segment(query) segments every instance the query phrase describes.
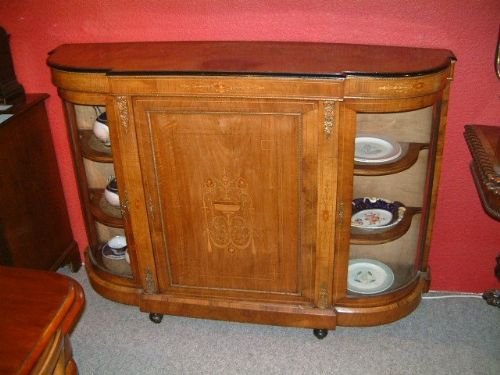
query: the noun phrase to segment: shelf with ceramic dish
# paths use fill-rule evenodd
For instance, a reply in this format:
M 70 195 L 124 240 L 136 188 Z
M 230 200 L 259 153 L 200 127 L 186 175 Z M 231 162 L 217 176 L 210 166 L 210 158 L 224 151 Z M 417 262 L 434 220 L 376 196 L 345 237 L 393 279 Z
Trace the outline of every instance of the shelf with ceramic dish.
M 109 203 L 105 198 L 104 193 L 104 189 L 89 189 L 90 201 L 90 210 L 95 219 L 99 222 L 107 226 L 118 228 L 123 228 L 124 224 L 120 207 L 114 206 Z
M 111 147 L 106 145 L 95 136 L 92 129 L 81 129 L 78 131 L 80 142 L 81 152 L 83 157 L 90 160 L 97 162 L 108 163 L 113 163 L 113 158 L 112 151 Z
M 133 276 L 130 264 L 124 256 L 122 257 L 113 256 L 113 254 L 103 254 L 103 252 L 106 242 L 95 246 L 89 246 L 87 249 L 87 255 L 92 265 L 102 277 L 103 272 L 105 276 L 112 275 L 118 277 L 129 279 L 133 279 Z
M 395 291 L 406 287 L 416 280 L 418 273 L 413 265 L 382 262 L 375 259 L 353 259 L 349 262 L 347 295 L 350 301 L 354 303 L 358 300 L 369 298 L 373 299 L 379 296 L 391 294 Z
M 124 304 L 135 305 L 139 302 L 142 291 L 142 288 L 137 279 L 133 276 L 132 272 L 121 273 L 117 273 L 107 268 L 103 261 L 102 253 L 99 250 L 101 245 L 97 246 L 90 246 L 85 249 L 85 266 L 89 280 L 93 288 L 100 294 L 105 297 Z M 117 286 L 120 293 L 116 293 Z M 115 287 L 110 287 L 111 284 Z
M 399 144 L 401 148 L 401 153 L 398 157 L 388 161 L 380 162 L 362 162 L 355 159 L 354 174 L 360 176 L 379 176 L 401 172 L 413 166 L 417 161 L 422 150 L 429 148 L 429 144 L 425 143 L 410 142 L 410 143 L 403 142 Z
M 396 240 L 405 234 L 409 229 L 412 222 L 413 216 L 422 212 L 421 207 L 404 207 L 404 213 L 400 221 L 393 226 L 369 228 L 351 227 L 351 237 L 350 244 L 360 244 L 369 245 L 380 244 Z

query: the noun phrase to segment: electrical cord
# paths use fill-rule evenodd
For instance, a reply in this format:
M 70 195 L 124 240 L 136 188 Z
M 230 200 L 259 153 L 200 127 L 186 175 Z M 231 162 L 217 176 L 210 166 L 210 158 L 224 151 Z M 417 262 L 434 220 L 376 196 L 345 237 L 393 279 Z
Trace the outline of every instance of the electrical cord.
M 465 293 L 457 292 L 451 293 L 434 291 L 430 291 L 430 294 L 435 293 L 448 293 L 434 296 L 430 295 L 424 295 L 423 294 L 422 299 L 438 299 L 457 298 L 476 298 L 483 299 L 482 294 L 480 293 Z

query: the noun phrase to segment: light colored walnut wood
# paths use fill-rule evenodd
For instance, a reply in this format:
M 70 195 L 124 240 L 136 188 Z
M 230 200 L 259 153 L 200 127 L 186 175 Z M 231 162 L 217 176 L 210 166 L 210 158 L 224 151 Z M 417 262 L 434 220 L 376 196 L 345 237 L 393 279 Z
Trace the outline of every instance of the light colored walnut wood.
M 406 79 L 396 81 L 392 78 L 355 77 L 354 79 L 347 79 L 345 85 L 344 93 L 345 97 L 351 97 L 355 98 L 360 97 L 383 98 L 393 99 L 394 98 L 410 98 L 419 97 L 441 91 L 446 87 L 450 72 L 446 70 L 435 74 L 418 77 L 410 77 Z
M 136 126 L 140 129 L 139 145 L 145 180 L 155 183 L 144 192 L 152 220 L 151 229 L 158 241 L 153 244 L 161 267 L 169 270 L 170 280 L 165 280 L 160 289 L 167 291 L 169 286 L 197 288 L 239 289 L 294 294 L 301 293 L 299 285 L 310 281 L 301 279 L 300 262 L 304 246 L 298 239 L 305 236 L 300 233 L 298 208 L 304 205 L 303 180 L 310 186 L 317 185 L 312 176 L 303 173 L 300 168 L 309 150 L 317 148 L 316 137 L 306 136 L 312 131 L 317 109 L 313 103 L 229 101 L 198 101 L 169 99 L 165 100 L 139 100 L 134 103 L 137 113 Z
M 425 282 L 422 277 L 417 283 L 413 283 L 412 288 L 408 291 L 407 289 L 403 298 L 396 299 L 390 303 L 384 301 L 384 307 L 376 306 L 370 306 L 370 304 L 359 300 L 360 304 L 351 306 L 340 303 L 336 308 L 337 316 L 337 324 L 341 326 L 370 326 L 389 323 L 402 318 L 412 312 L 418 305 L 421 299 L 421 295 Z
M 68 90 L 72 90 L 80 92 L 93 93 L 100 93 L 105 94 L 109 92 L 109 81 L 105 74 L 83 72 L 78 74 L 61 70 L 53 70 L 52 81 L 55 86 L 61 89 Z
M 110 79 L 111 91 L 123 94 L 132 94 L 139 91 L 154 95 L 155 94 L 178 96 L 193 95 L 217 97 L 222 96 L 248 97 L 248 96 L 264 98 L 275 97 L 305 98 L 312 99 L 327 99 L 342 96 L 342 80 L 323 79 L 285 78 L 277 81 L 273 78 L 249 77 L 243 82 L 238 78 L 230 77 L 207 77 L 202 80 L 188 76 L 158 77 L 145 77 L 114 77 Z
M 93 287 L 106 298 L 134 305 L 147 312 L 313 328 L 332 329 L 337 325 L 370 325 L 387 323 L 403 317 L 417 306 L 422 292 L 428 287 L 427 258 L 435 202 L 450 79 L 452 75 L 454 59 L 449 51 L 392 47 L 294 43 L 174 42 L 68 45 L 56 49 L 48 59 L 54 81 L 64 99 L 91 248 L 87 256 L 87 270 Z M 350 227 L 352 198 L 377 196 L 400 201 L 410 209 L 403 223 L 383 235 L 356 234 Z M 394 284 L 386 291 L 372 295 L 347 294 L 348 260 L 361 257 L 375 259 L 387 263 L 396 275 Z M 408 144 L 409 152 L 391 164 L 373 166 L 354 165 L 355 135 L 368 133 Z M 110 273 L 100 259 L 99 245 L 118 230 L 126 233 L 131 261 L 132 276 Z M 110 128 L 112 156 L 98 154 L 79 143 L 89 135 L 96 116 L 95 106 L 107 111 Z M 95 190 L 103 189 L 110 174 L 116 175 L 122 204 L 120 221 L 108 221 L 96 204 Z

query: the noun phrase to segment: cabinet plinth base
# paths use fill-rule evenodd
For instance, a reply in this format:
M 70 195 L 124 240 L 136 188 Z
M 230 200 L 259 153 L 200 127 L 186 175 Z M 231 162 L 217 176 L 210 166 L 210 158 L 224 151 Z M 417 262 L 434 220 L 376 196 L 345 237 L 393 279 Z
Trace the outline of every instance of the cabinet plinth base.
M 88 253 L 86 253 L 85 258 L 86 260 L 85 267 L 90 283 L 95 291 L 104 297 L 113 301 L 130 305 L 139 305 L 139 302 L 142 291 L 142 289 L 137 288 L 132 285 L 131 280 L 123 280 L 123 284 L 118 281 L 118 277 L 114 277 L 111 275 L 105 275 L 109 277 L 107 278 L 101 275 L 104 274 L 98 270 L 89 257 Z M 126 283 L 131 285 L 124 284 Z
M 254 302 L 237 300 L 229 302 L 221 299 L 210 299 L 170 296 L 166 299 L 155 295 L 142 295 L 140 309 L 146 312 L 154 311 L 161 314 L 198 318 L 262 324 L 317 329 L 317 326 L 327 330 L 336 328 L 336 315 L 334 309 L 320 309 L 312 306 L 272 303 Z
M 64 265 L 68 265 L 71 271 L 75 273 L 78 272 L 81 267 L 82 263 L 77 243 L 73 239 L 66 249 L 54 266 L 53 265 L 52 270 L 57 270 L 60 266 Z
M 390 323 L 400 319 L 406 316 L 416 309 L 419 304 L 426 285 L 426 281 L 422 275 L 412 284 L 402 291 L 397 295 L 388 300 L 388 297 L 377 299 L 375 296 L 372 302 L 367 298 L 356 300 L 343 299 L 336 307 L 337 317 L 337 324 L 340 326 L 375 326 Z

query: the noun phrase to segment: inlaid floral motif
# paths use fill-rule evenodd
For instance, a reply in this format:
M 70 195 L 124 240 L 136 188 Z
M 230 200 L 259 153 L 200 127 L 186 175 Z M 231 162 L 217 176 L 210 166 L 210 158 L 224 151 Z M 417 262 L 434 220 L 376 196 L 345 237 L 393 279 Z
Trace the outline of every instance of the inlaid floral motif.
M 205 183 L 204 196 L 203 198 L 205 219 L 207 228 L 208 238 L 208 251 L 212 252 L 214 248 L 223 249 L 230 253 L 242 250 L 249 250 L 255 254 L 254 240 L 253 236 L 254 228 L 254 210 L 251 198 L 248 194 L 246 181 L 240 177 L 236 178 L 230 178 L 225 172 L 221 179 L 213 178 L 208 178 Z

